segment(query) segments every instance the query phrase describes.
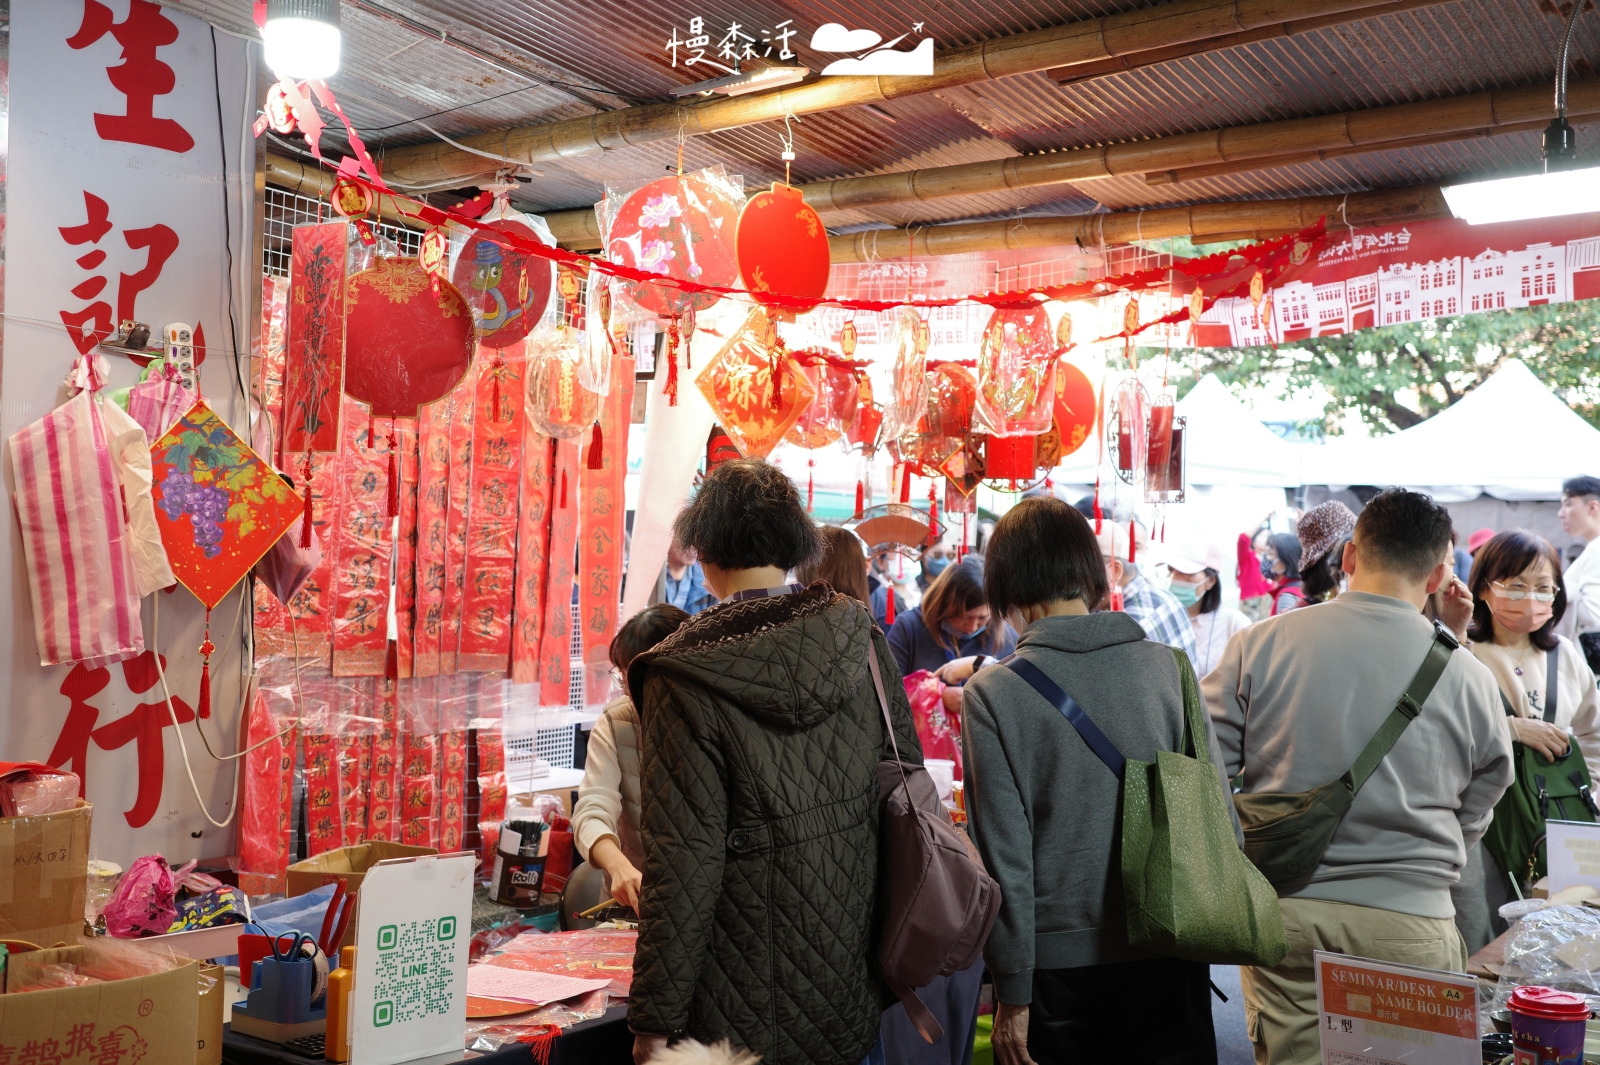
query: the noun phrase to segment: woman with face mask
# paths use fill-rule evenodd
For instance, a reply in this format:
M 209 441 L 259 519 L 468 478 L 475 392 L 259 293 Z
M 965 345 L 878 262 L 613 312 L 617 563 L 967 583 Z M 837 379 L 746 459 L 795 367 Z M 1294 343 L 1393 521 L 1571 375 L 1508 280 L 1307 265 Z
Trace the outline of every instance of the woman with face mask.
M 1218 572 L 1223 564 L 1221 550 L 1212 544 L 1202 548 L 1182 548 L 1166 560 L 1171 577 L 1168 591 L 1185 607 L 1195 634 L 1196 656 L 1193 663 L 1197 677 L 1204 677 L 1216 665 L 1232 635 L 1250 624 L 1250 619 L 1241 611 L 1221 607 L 1222 591 Z

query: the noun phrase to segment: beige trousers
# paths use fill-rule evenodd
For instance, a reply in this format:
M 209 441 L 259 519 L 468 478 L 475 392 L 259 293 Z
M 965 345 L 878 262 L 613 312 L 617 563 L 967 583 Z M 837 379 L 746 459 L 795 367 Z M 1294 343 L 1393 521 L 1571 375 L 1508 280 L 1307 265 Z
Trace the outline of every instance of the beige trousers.
M 1313 953 L 1318 950 L 1447 971 L 1464 972 L 1468 955 L 1453 919 L 1421 917 L 1377 908 L 1318 900 L 1285 898 L 1279 900 L 1289 944 L 1289 953 L 1276 968 L 1240 967 L 1247 1026 L 1257 1065 L 1319 1065 L 1321 1059 Z

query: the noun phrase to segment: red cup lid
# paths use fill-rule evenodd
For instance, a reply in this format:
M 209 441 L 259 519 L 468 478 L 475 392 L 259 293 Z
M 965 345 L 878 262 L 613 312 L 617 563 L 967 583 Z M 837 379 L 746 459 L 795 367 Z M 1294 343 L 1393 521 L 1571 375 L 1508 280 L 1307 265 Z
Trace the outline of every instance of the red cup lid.
M 1526 1015 L 1557 1020 L 1586 1020 L 1591 1013 L 1584 997 L 1543 986 L 1532 985 L 1515 987 L 1509 1002 L 1510 1009 Z

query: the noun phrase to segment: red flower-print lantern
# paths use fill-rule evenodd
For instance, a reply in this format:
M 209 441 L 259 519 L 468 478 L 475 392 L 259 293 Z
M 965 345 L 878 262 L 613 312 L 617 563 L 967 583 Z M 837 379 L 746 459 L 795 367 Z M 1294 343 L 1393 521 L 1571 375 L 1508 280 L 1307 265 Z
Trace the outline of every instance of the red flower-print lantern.
M 474 347 L 473 320 L 464 298 L 452 284 L 431 278 L 416 259 L 377 259 L 371 268 L 353 275 L 346 284 L 345 367 L 344 391 L 371 406 L 374 417 L 415 417 L 420 406 L 442 398 L 464 377 L 471 363 Z
M 800 191 L 786 184 L 774 183 L 770 191 L 761 192 L 750 198 L 740 212 L 736 237 L 736 254 L 743 284 L 756 300 L 765 303 L 767 293 L 808 298 L 812 302 L 799 306 L 788 305 L 777 308 L 790 314 L 808 311 L 825 293 L 829 277 L 830 261 L 828 238 L 817 212 L 805 203 Z
M 794 354 L 794 358 L 813 387 L 815 397 L 788 432 L 785 439 L 803 448 L 814 449 L 842 439 L 847 428 L 855 417 L 859 400 L 858 379 L 853 369 L 836 358 L 831 363 L 825 353 L 805 351 Z
M 625 200 L 611 224 L 607 246 L 610 261 L 671 278 L 712 286 L 731 287 L 739 277 L 734 238 L 741 205 L 719 185 L 697 177 L 674 176 L 658 179 L 637 190 Z M 672 318 L 711 306 L 719 297 L 709 293 L 689 293 L 667 284 L 642 283 L 625 285 L 628 296 L 642 308 Z
M 766 314 L 758 309 L 751 314 L 697 378 L 695 382 L 742 455 L 748 458 L 765 458 L 784 437 L 814 399 L 815 391 L 811 382 L 780 342 L 774 343 L 775 331 L 769 330 Z
M 504 348 L 528 336 L 543 317 L 551 296 L 553 277 L 552 261 L 516 250 L 496 240 L 493 233 L 479 230 L 465 243 L 452 272 L 453 283 L 468 298 L 480 344 L 490 348 Z M 533 243 L 544 243 L 532 227 L 518 220 L 509 218 L 487 223 L 487 228 Z
M 1024 306 L 995 308 L 986 328 L 979 354 L 978 385 L 974 422 L 976 430 L 996 436 L 1037 435 L 1049 429 L 1053 418 L 1054 390 L 1053 372 L 1058 344 L 1045 306 L 1035 303 Z
M 1056 367 L 1056 390 L 1054 407 L 1055 427 L 1060 437 L 1060 457 L 1072 455 L 1086 442 L 1094 429 L 1096 413 L 1095 391 L 1092 382 L 1078 366 L 1062 361 Z

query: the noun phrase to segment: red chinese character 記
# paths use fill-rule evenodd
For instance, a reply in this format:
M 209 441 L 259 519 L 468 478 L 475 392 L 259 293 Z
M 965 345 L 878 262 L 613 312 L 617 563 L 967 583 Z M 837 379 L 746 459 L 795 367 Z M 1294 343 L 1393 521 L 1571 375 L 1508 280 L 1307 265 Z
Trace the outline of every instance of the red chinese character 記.
M 74 345 L 80 354 L 88 354 L 113 334 L 112 307 L 108 301 L 98 300 L 76 311 L 62 310 L 59 314 Z M 107 201 L 84 190 L 86 220 L 83 224 L 61 227 L 57 230 L 68 245 L 97 244 L 112 227 Z M 106 287 L 106 278 L 95 276 L 73 288 L 72 294 L 80 299 L 92 299 Z M 94 269 L 105 261 L 105 251 L 96 249 L 79 258 L 78 263 L 85 271 Z
M 152 0 L 131 0 L 127 17 L 121 22 L 115 22 L 112 10 L 96 0 L 85 0 L 83 20 L 78 31 L 65 42 L 76 51 L 91 46 L 109 33 L 122 47 L 122 63 L 106 69 L 112 85 L 127 98 L 125 115 L 94 114 L 96 131 L 103 140 L 135 143 L 183 154 L 194 146 L 194 139 L 179 122 L 154 116 L 154 97 L 170 93 L 177 83 L 173 69 L 157 57 L 157 48 L 177 42 L 179 29 Z

